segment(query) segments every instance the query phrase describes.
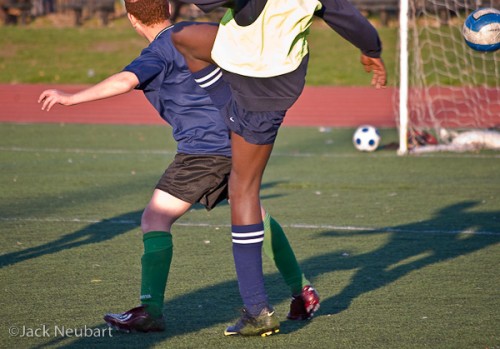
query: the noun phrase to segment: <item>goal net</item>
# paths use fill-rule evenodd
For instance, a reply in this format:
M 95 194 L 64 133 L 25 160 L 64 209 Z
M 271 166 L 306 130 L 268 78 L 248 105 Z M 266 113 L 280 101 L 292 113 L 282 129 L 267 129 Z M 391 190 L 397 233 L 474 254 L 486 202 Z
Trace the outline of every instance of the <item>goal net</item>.
M 399 153 L 404 154 L 415 151 L 428 143 L 451 144 L 457 133 L 466 130 L 491 130 L 500 128 L 500 50 L 486 53 L 475 51 L 465 44 L 462 34 L 462 27 L 467 16 L 477 8 L 488 7 L 500 9 L 500 0 L 400 0 L 400 48 L 399 57 L 400 65 L 398 71 L 400 83 L 397 106 L 399 110 L 400 144 Z

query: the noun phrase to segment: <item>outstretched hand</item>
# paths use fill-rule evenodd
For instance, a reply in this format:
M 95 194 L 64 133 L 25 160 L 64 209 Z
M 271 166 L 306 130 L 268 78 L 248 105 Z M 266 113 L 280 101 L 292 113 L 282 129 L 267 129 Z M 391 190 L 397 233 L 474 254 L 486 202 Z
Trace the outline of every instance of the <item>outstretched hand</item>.
M 368 73 L 373 72 L 373 76 L 371 81 L 371 85 L 378 89 L 386 86 L 387 80 L 387 74 L 385 66 L 381 58 L 375 58 L 369 57 L 363 54 L 361 56 L 361 62 L 364 67 L 364 70 Z
M 70 105 L 69 98 L 70 94 L 65 93 L 54 89 L 49 89 L 51 90 L 46 90 L 42 92 L 38 99 L 38 103 L 42 103 L 42 110 L 48 111 L 57 103 L 64 105 Z

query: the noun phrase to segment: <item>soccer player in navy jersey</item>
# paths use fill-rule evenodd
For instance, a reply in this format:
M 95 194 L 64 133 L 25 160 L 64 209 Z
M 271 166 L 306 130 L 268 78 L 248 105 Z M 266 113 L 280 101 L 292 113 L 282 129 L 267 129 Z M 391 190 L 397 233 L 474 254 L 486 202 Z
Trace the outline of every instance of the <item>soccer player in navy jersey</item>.
M 149 41 L 149 46 L 120 73 L 115 74 L 95 85 L 73 94 L 51 89 L 42 92 L 38 100 L 44 110 L 50 110 L 56 103 L 67 106 L 111 97 L 137 89 L 142 91 L 164 120 L 172 126 L 173 136 L 177 143 L 177 154 L 157 184 L 150 201 L 144 211 L 141 222 L 141 228 L 143 232 L 144 252 L 142 258 L 141 305 L 123 313 L 105 315 L 104 319 L 110 325 L 120 330 L 148 332 L 164 330 L 163 307 L 164 295 L 172 257 L 172 242 L 171 227 L 194 203 L 199 202 L 209 210 L 228 197 L 228 181 L 231 165 L 231 156 L 229 131 L 206 91 L 196 84 L 182 56 L 175 48 L 171 40 L 171 34 L 174 27 L 169 20 L 169 9 L 167 0 L 125 0 L 129 20 L 138 33 Z M 319 297 L 303 274 L 292 249 L 279 223 L 262 210 L 264 221 L 264 251 L 275 263 L 293 295 L 289 317 L 294 320 L 310 318 L 319 305 Z M 305 300 L 299 295 L 307 288 L 309 297 Z M 263 328 L 252 328 L 251 334 L 261 333 Z M 280 324 L 273 320 L 272 330 L 278 330 Z
M 174 30 L 172 37 L 175 45 L 184 56 L 189 67 L 199 85 L 208 91 L 231 131 L 232 153 L 232 166 L 229 184 L 233 241 L 233 252 L 244 309 L 243 315 L 235 325 L 226 328 L 225 335 L 248 334 L 256 322 L 262 327 L 268 327 L 274 312 L 269 304 L 263 280 L 260 240 L 256 239 L 249 243 L 250 237 L 261 236 L 263 224 L 260 213 L 260 187 L 264 171 L 273 148 L 277 133 L 287 111 L 295 102 L 303 90 L 309 56 L 306 37 L 314 15 L 320 17 L 334 30 L 361 51 L 361 62 L 367 72 L 373 72 L 372 85 L 381 89 L 386 83 L 386 71 L 381 56 L 382 47 L 377 31 L 347 0 L 231 0 L 180 0 L 198 5 L 205 13 L 221 6 L 229 8 L 219 25 L 196 23 L 180 23 Z

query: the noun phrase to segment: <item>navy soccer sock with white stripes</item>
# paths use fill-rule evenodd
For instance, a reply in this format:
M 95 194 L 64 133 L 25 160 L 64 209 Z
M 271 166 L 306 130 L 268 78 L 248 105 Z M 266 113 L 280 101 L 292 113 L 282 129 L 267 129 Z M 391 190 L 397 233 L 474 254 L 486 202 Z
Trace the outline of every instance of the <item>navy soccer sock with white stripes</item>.
M 261 223 L 250 225 L 232 225 L 233 254 L 240 293 L 244 304 L 249 313 L 253 316 L 259 315 L 262 309 L 268 306 L 268 300 L 264 285 L 264 281 L 262 267 L 262 247 L 264 236 L 264 227 L 262 221 Z
M 230 86 L 222 79 L 222 70 L 218 66 L 214 65 L 209 65 L 201 70 L 192 74 L 197 84 L 208 92 L 211 98 L 214 105 L 219 109 L 227 102 L 231 95 Z

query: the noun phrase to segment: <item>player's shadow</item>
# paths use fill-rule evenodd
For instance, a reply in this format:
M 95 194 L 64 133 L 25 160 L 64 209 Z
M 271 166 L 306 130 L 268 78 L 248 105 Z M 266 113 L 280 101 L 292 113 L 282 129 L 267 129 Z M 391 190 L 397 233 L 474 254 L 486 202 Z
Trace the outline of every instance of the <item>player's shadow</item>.
M 0 256 L 0 268 L 27 260 L 47 255 L 74 248 L 80 247 L 84 245 L 99 243 L 113 238 L 119 235 L 127 232 L 139 226 L 142 214 L 142 210 L 123 214 L 109 219 L 105 219 L 87 226 L 74 232 L 64 235 L 57 239 L 34 247 L 27 248 L 14 252 L 7 253 Z
M 335 239 L 353 235 L 390 234 L 388 242 L 375 250 L 356 255 L 344 250 L 338 250 L 312 257 L 301 262 L 302 269 L 311 281 L 324 274 L 345 270 L 356 270 L 349 284 L 335 295 L 327 290 L 319 290 L 322 297 L 321 308 L 315 316 L 319 317 L 339 313 L 348 309 L 353 300 L 363 294 L 388 285 L 411 272 L 434 264 L 472 253 L 500 242 L 500 211 L 485 212 L 469 211 L 479 203 L 468 201 L 449 206 L 439 211 L 430 220 L 381 229 L 358 232 L 328 231 L 318 234 L 317 238 L 325 239 L 325 244 L 336 246 Z M 63 338 L 55 339 L 41 347 L 60 343 L 61 347 L 124 347 L 137 343 L 142 348 L 154 347 L 172 337 L 195 333 L 216 325 L 224 326 L 234 321 L 237 316 L 234 310 L 228 306 L 228 299 L 239 299 L 236 279 L 200 289 L 170 300 L 165 303 L 167 322 L 167 329 L 164 333 L 146 334 L 126 334 L 114 333 L 114 337 L 82 338 L 70 344 L 65 343 Z M 282 302 L 289 298 L 287 290 L 278 273 L 266 275 L 267 288 L 273 302 Z M 297 322 L 283 321 L 281 333 L 291 333 L 311 323 L 306 321 Z M 105 323 L 101 323 L 94 328 L 103 328 Z M 448 228 L 453 221 L 453 229 Z
M 348 309 L 353 300 L 363 294 L 383 287 L 416 270 L 474 252 L 495 244 L 500 241 L 500 211 L 481 212 L 471 211 L 480 202 L 466 201 L 449 206 L 440 210 L 429 220 L 377 230 L 353 233 L 332 231 L 321 233 L 320 236 L 327 238 L 346 236 L 351 234 L 368 235 L 389 232 L 390 237 L 387 243 L 379 248 L 362 254 L 350 254 L 344 250 L 315 257 L 307 261 L 306 265 L 312 277 L 318 276 L 326 272 L 345 270 L 356 270 L 349 284 L 336 295 L 330 295 L 322 300 L 322 312 L 332 314 L 338 313 Z
M 61 236 L 55 240 L 39 245 L 0 255 L 0 268 L 27 260 L 86 245 L 105 241 L 127 232 L 139 226 L 142 213 L 142 210 L 125 213 L 109 219 L 105 219 L 88 225 L 80 229 Z M 32 198 L 14 203 L 0 203 L 0 211 L 7 217 L 11 216 L 21 221 L 25 219 L 29 220 L 40 215 L 46 216 L 58 212 L 70 203 L 76 207 L 94 204 L 102 200 L 116 199 L 123 195 L 123 187 L 127 187 L 130 193 L 138 193 L 144 191 L 145 183 L 151 183 L 148 177 L 147 180 L 132 180 L 102 187 L 94 187 L 76 190 L 62 194 L 65 198 L 60 198 L 58 194 L 46 195 L 42 197 Z
M 122 214 L 109 219 L 105 219 L 89 225 L 79 230 L 64 235 L 57 239 L 47 243 L 13 252 L 0 255 L 0 268 L 18 263 L 30 259 L 59 252 L 65 250 L 80 247 L 84 245 L 98 243 L 108 240 L 132 230 L 140 226 L 141 216 L 143 211 L 139 210 Z M 263 184 L 263 188 L 271 188 L 281 183 L 281 181 L 275 181 Z M 277 197 L 282 195 L 262 195 L 263 200 Z M 203 205 L 195 205 L 194 208 L 200 209 L 204 209 Z M 227 199 L 218 205 L 219 206 L 227 205 Z M 227 222 L 229 225 L 229 217 Z

